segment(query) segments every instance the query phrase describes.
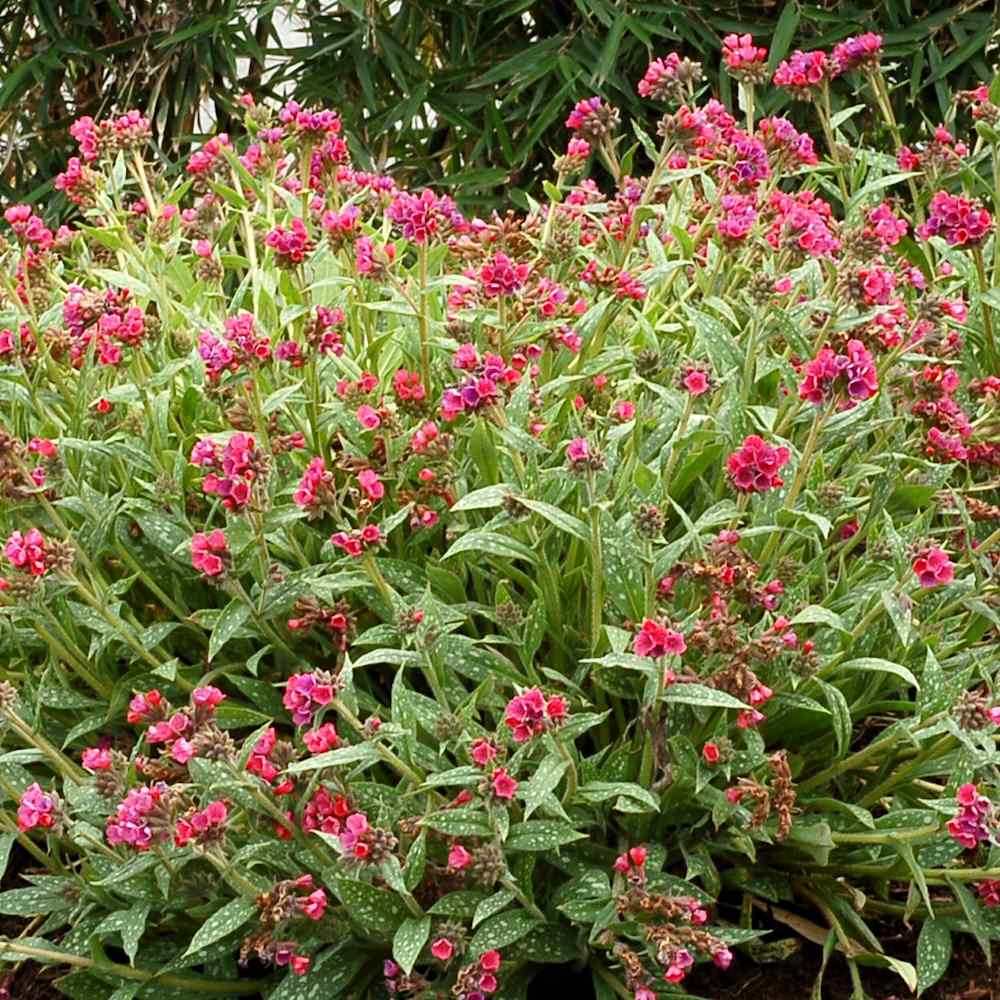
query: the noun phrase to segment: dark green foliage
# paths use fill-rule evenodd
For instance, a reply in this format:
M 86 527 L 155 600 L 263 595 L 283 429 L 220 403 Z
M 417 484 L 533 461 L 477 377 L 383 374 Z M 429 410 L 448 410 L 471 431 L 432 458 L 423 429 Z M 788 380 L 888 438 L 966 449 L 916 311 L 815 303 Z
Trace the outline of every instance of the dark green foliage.
M 536 195 L 552 155 L 565 145 L 564 117 L 571 102 L 598 92 L 630 118 L 652 133 L 656 113 L 641 103 L 633 88 L 651 58 L 674 50 L 703 61 L 708 87 L 729 104 L 736 90 L 720 67 L 720 37 L 729 32 L 750 32 L 772 48 L 772 65 L 792 48 L 828 47 L 852 34 L 876 29 L 884 34 L 896 114 L 908 139 L 918 138 L 925 123 L 948 118 L 954 92 L 992 79 L 990 43 L 998 25 L 989 0 L 947 3 L 930 0 L 888 0 L 872 3 L 723 3 L 608 0 L 362 0 L 251 3 L 244 0 L 149 3 L 141 0 L 0 0 L 0 127 L 4 134 L 0 164 L 0 198 L 41 198 L 72 149 L 66 128 L 79 115 L 103 116 L 135 105 L 149 109 L 164 156 L 175 159 L 211 114 L 225 129 L 236 98 L 245 89 L 260 95 L 285 94 L 339 108 L 358 146 L 353 153 L 359 165 L 386 166 L 391 137 L 394 175 L 412 184 L 447 184 L 469 207 L 492 208 L 511 187 Z M 759 112 L 801 113 L 775 91 Z M 848 81 L 840 81 L 834 105 L 857 104 Z M 856 128 L 875 127 L 873 121 L 859 118 Z

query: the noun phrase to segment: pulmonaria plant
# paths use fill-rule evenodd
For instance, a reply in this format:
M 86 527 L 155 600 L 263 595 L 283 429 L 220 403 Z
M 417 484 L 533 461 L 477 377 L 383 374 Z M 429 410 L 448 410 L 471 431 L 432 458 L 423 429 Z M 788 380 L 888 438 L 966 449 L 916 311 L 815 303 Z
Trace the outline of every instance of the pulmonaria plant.
M 770 82 L 768 39 L 732 34 L 719 43 L 740 107 L 707 92 L 700 67 L 677 53 L 656 53 L 636 90 L 663 118 L 632 150 L 617 108 L 595 96 L 574 105 L 542 201 L 480 218 L 458 175 L 435 190 L 409 191 L 399 178 L 357 168 L 335 110 L 239 98 L 246 126 L 207 137 L 175 172 L 149 146 L 150 124 L 140 110 L 72 126 L 80 150 L 57 182 L 74 210 L 59 226 L 54 205 L 4 205 L 0 251 L 0 540 L 0 689 L 7 824 L 18 843 L 0 911 L 28 922 L 4 939 L 3 962 L 67 960 L 56 987 L 72 997 L 150 990 L 412 1000 L 522 998 L 539 963 L 592 969 L 600 994 L 644 999 L 705 991 L 700 966 L 751 962 L 780 909 L 832 928 L 859 993 L 876 926 L 929 920 L 913 971 L 893 953 L 908 984 L 941 975 L 942 934 L 997 937 L 986 908 L 996 907 L 997 576 L 1000 565 L 1000 360 L 993 335 L 1000 163 L 995 93 L 978 87 L 919 145 L 896 147 L 876 34 L 780 60 Z M 834 115 L 829 83 L 858 95 Z M 762 117 L 783 93 L 809 103 Z

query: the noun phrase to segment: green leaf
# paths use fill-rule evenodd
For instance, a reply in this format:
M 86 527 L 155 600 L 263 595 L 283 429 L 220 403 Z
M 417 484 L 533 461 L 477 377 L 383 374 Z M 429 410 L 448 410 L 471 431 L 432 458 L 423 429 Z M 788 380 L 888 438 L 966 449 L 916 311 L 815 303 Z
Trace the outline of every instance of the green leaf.
M 518 496 L 518 501 L 526 507 L 542 516 L 561 530 L 589 544 L 590 538 L 590 531 L 586 524 L 578 518 L 549 503 Z
M 523 543 L 498 533 L 484 530 L 475 530 L 459 537 L 451 546 L 441 559 L 447 559 L 464 552 L 472 552 L 481 556 L 483 553 L 509 559 L 521 559 L 534 564 L 537 560 L 537 555 Z
M 471 958 L 476 958 L 484 952 L 505 947 L 521 939 L 540 923 L 536 918 L 521 909 L 500 913 L 483 923 L 476 932 L 469 944 L 469 954 Z
M 394 935 L 392 951 L 394 960 L 400 965 L 406 975 L 410 974 L 420 954 L 428 940 L 431 928 L 431 919 L 428 915 L 421 917 L 410 917 L 402 922 Z
M 452 809 L 440 811 L 423 818 L 421 825 L 452 836 L 473 836 L 490 837 L 493 832 L 484 813 L 470 809 Z
M 411 845 L 406 857 L 403 873 L 404 884 L 407 891 L 412 892 L 422 879 L 426 867 L 427 849 L 427 838 L 426 831 L 422 831 Z
M 254 901 L 242 898 L 232 900 L 214 913 L 204 922 L 195 934 L 184 955 L 190 955 L 222 939 L 241 927 L 254 915 L 259 911 Z
M 790 50 L 791 44 L 798 27 L 800 16 L 800 9 L 798 0 L 787 0 L 773 32 L 770 42 L 770 51 L 768 63 L 768 76 L 772 75 L 776 67 L 786 56 Z
M 624 797 L 632 799 L 647 806 L 654 811 L 658 811 L 660 807 L 659 799 L 651 792 L 639 785 L 631 782 L 619 782 L 589 781 L 578 789 L 577 797 L 584 801 L 598 803 L 613 798 Z
M 242 600 L 234 598 L 224 609 L 216 622 L 211 634 L 208 652 L 208 660 L 211 661 L 215 656 L 246 622 L 250 614 L 249 609 Z
M 970 929 L 983 951 L 988 965 L 991 961 L 991 951 L 989 930 L 982 917 L 982 913 L 973 895 L 965 885 L 952 879 L 946 879 L 947 883 L 958 900 L 969 924 Z
M 373 763 L 380 759 L 378 751 L 375 745 L 370 743 L 360 743 L 315 755 L 304 760 L 292 763 L 287 769 L 289 773 L 299 773 L 350 764 L 365 763 Z
M 833 685 L 817 679 L 831 712 L 833 729 L 837 747 L 837 757 L 842 758 L 850 747 L 853 725 L 850 708 L 845 697 L 841 691 Z
M 694 683 L 676 683 L 669 686 L 662 697 L 665 702 L 673 704 L 684 704 L 705 707 L 717 707 L 743 710 L 749 707 L 728 693 Z
M 478 904 L 472 917 L 471 925 L 474 930 L 483 922 L 502 910 L 515 898 L 514 893 L 507 889 L 503 889 L 484 899 Z
M 149 903 L 136 903 L 128 910 L 121 910 L 111 914 L 102 921 L 96 929 L 95 933 L 104 934 L 116 932 L 120 933 L 124 952 L 128 956 L 130 965 L 134 966 L 139 941 L 145 929 L 147 918 L 151 908 Z
M 568 765 L 567 761 L 561 757 L 549 756 L 542 760 L 532 778 L 522 786 L 522 793 L 525 806 L 525 820 L 529 819 L 531 815 L 542 803 L 547 796 L 556 789 Z
M 468 510 L 493 508 L 501 506 L 507 496 L 514 495 L 516 491 L 514 487 L 506 483 L 499 483 L 475 490 L 467 494 L 457 501 L 450 509 L 451 513 Z
M 356 880 L 338 876 L 332 876 L 329 881 L 337 895 L 346 908 L 346 915 L 367 931 L 386 939 L 391 938 L 408 914 L 405 906 L 395 894 Z
M 917 990 L 919 996 L 942 978 L 950 963 L 952 952 L 951 931 L 945 922 L 939 919 L 934 919 L 923 922 L 917 944 Z
M 862 672 L 873 670 L 888 673 L 900 678 L 910 685 L 919 690 L 920 686 L 916 678 L 908 668 L 894 662 L 874 657 L 861 657 L 842 664 L 836 669 L 843 671 Z
M 529 852 L 548 851 L 584 838 L 586 835 L 578 831 L 568 823 L 550 820 L 529 820 L 512 826 L 505 846 L 512 851 L 525 851 Z
M 851 631 L 846 628 L 840 616 L 826 608 L 818 605 L 810 605 L 797 613 L 791 621 L 791 625 L 800 624 L 824 624 L 843 632 Z

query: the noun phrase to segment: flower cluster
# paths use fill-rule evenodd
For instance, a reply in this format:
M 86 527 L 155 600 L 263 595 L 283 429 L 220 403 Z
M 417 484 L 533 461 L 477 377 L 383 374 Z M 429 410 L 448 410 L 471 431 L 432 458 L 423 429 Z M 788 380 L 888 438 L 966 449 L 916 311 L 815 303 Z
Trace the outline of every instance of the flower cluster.
M 780 470 L 790 458 L 790 450 L 785 446 L 774 447 L 756 435 L 749 435 L 738 450 L 732 453 L 727 460 L 727 470 L 733 487 L 741 492 L 752 493 L 761 493 L 783 486 L 783 481 L 779 474 Z
M 504 722 L 509 728 L 515 742 L 524 743 L 546 731 L 557 727 L 565 721 L 568 715 L 568 711 L 565 699 L 557 695 L 545 696 L 539 688 L 531 688 L 509 700 L 505 711 Z

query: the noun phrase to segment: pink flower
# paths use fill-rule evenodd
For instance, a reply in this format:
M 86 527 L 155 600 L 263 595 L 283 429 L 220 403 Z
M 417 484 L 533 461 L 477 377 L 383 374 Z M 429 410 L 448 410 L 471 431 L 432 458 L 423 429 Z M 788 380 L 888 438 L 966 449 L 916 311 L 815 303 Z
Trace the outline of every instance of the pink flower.
M 643 869 L 646 863 L 648 854 L 646 848 L 642 846 L 637 846 L 629 849 L 624 853 L 618 856 L 615 861 L 613 866 L 614 870 L 624 874 L 629 872 L 634 869 Z
M 931 200 L 928 221 L 917 228 L 917 234 L 924 240 L 936 235 L 942 236 L 950 246 L 975 247 L 985 240 L 993 228 L 993 221 L 989 212 L 980 202 L 957 195 L 952 195 L 944 191 L 938 191 Z
M 182 765 L 186 765 L 189 761 L 197 755 L 194 745 L 188 740 L 184 738 L 176 738 L 170 746 L 170 758 Z
M 39 577 L 45 575 L 48 568 L 45 538 L 37 528 L 31 528 L 25 535 L 20 531 L 14 531 L 7 540 L 4 547 L 4 553 L 9 562 L 17 568 L 26 571 L 33 576 Z
M 687 647 L 684 637 L 681 633 L 667 627 L 657 621 L 650 619 L 645 619 L 633 642 L 633 649 L 636 655 L 653 658 L 659 658 L 669 655 L 680 655 L 684 653 Z
M 707 764 L 712 765 L 718 764 L 721 758 L 721 754 L 719 746 L 714 743 L 708 742 L 703 745 L 702 754 L 703 758 Z
M 374 430 L 381 426 L 381 419 L 373 407 L 367 404 L 363 404 L 356 410 L 356 417 L 363 427 L 367 430 Z
M 325 723 L 316 729 L 310 730 L 303 734 L 303 740 L 311 753 L 322 753 L 336 748 L 339 744 L 339 738 L 333 723 Z
M 29 785 L 21 795 L 17 811 L 17 820 L 18 828 L 22 833 L 34 828 L 49 829 L 55 825 L 57 804 L 55 799 L 52 795 L 46 794 L 37 782 Z
M 505 768 L 498 768 L 492 772 L 491 779 L 492 788 L 494 795 L 498 798 L 508 800 L 513 800 L 518 788 L 518 783 L 508 772 Z
M 368 468 L 360 471 L 357 478 L 360 486 L 368 499 L 374 502 L 380 501 L 385 496 L 385 488 L 378 475 L 373 469 Z
M 192 701 L 195 706 L 202 707 L 206 707 L 213 711 L 222 701 L 226 699 L 226 695 L 219 689 L 213 686 L 197 687 L 192 693 Z
M 474 762 L 481 767 L 484 767 L 492 761 L 497 755 L 498 751 L 496 746 L 490 741 L 483 739 L 477 739 L 471 746 L 470 754 Z
M 371 830 L 365 813 L 355 813 L 347 816 L 344 828 L 340 835 L 340 842 L 344 850 L 352 854 L 357 860 L 362 860 L 368 856 L 369 852 L 366 835 Z
M 950 583 L 954 578 L 954 565 L 945 551 L 939 547 L 934 546 L 922 550 L 917 556 L 913 563 L 913 569 L 918 578 L 921 587 L 927 589 Z
M 218 840 L 222 835 L 228 816 L 228 809 L 225 801 L 217 800 L 208 804 L 203 810 L 194 812 L 178 820 L 175 826 L 174 845 L 181 848 L 193 840 L 197 843 L 210 843 Z
M 441 962 L 448 962 L 452 957 L 454 953 L 454 946 L 452 942 L 446 938 L 442 937 L 433 941 L 430 948 L 432 955 Z
M 325 912 L 328 902 L 327 896 L 325 892 L 322 888 L 318 888 L 303 899 L 299 899 L 297 903 L 299 910 L 309 919 L 315 921 L 321 920 Z
M 477 274 L 483 296 L 487 299 L 511 295 L 522 288 L 530 273 L 531 268 L 530 264 L 524 263 L 515 264 L 505 253 L 497 253 L 482 266 Z
M 766 64 L 768 57 L 768 52 L 766 48 L 754 45 L 751 34 L 736 35 L 730 34 L 723 38 L 723 46 L 722 53 L 728 69 L 732 75 L 739 76 Z
M 567 457 L 572 464 L 587 462 L 590 457 L 589 447 L 586 438 L 578 438 L 572 440 L 567 446 L 566 451 Z
M 511 729 L 514 741 L 520 743 L 525 742 L 549 729 L 553 728 L 565 720 L 567 713 L 565 700 L 558 696 L 545 697 L 539 688 L 532 688 L 509 700 L 505 714 L 505 724 Z
M 267 246 L 273 249 L 276 262 L 280 267 L 293 268 L 303 262 L 307 254 L 312 250 L 314 245 L 310 239 L 306 226 L 302 219 L 297 217 L 292 219 L 291 228 L 287 229 L 279 226 L 267 233 L 264 241 Z
M 295 674 L 287 680 L 283 701 L 284 706 L 292 713 L 293 722 L 298 726 L 304 726 L 310 724 L 315 713 L 321 708 L 330 704 L 334 695 L 334 688 L 327 676 L 319 672 Z
M 109 770 L 112 765 L 112 761 L 110 751 L 106 748 L 98 747 L 84 749 L 82 756 L 82 764 L 85 770 L 93 774 L 99 771 Z
M 727 461 L 727 468 L 731 482 L 738 491 L 752 493 L 762 493 L 783 485 L 783 481 L 778 473 L 787 462 L 790 456 L 789 448 L 782 446 L 775 448 L 756 435 L 746 437 L 740 449 L 730 455 Z
M 230 561 L 228 545 L 224 532 L 220 529 L 215 529 L 208 533 L 196 533 L 191 539 L 191 555 L 193 567 L 208 577 L 213 578 L 222 574 Z
M 499 970 L 501 963 L 501 957 L 499 951 L 495 950 L 491 950 L 483 953 L 480 957 L 479 962 L 479 966 L 482 971 L 490 973 L 494 973 Z
M 710 382 L 706 373 L 698 369 L 689 368 L 683 379 L 683 384 L 691 396 L 699 396 L 707 392 L 710 387 Z
M 633 419 L 636 412 L 636 408 L 633 402 L 626 400 L 621 400 L 615 403 L 614 410 L 616 418 L 623 423 Z
M 828 65 L 826 56 L 821 50 L 806 53 L 796 50 L 789 58 L 778 65 L 773 77 L 773 83 L 777 86 L 786 88 L 796 99 L 807 100 L 815 96 L 827 73 Z
M 452 846 L 449 852 L 448 859 L 448 867 L 459 871 L 465 869 L 472 862 L 472 856 L 461 844 Z
M 839 391 L 844 390 L 850 400 L 864 400 L 872 397 L 878 393 L 878 378 L 874 359 L 862 342 L 853 339 L 848 341 L 846 355 L 838 355 L 829 347 L 822 348 L 816 358 L 806 364 L 806 374 L 799 387 L 800 398 L 818 405 L 830 399 Z
M 165 818 L 165 807 L 164 796 L 169 789 L 165 784 L 160 783 L 150 786 L 143 785 L 131 790 L 118 806 L 115 815 L 107 820 L 106 839 L 111 846 L 127 845 L 138 851 L 147 850 L 153 843 L 166 838 L 165 828 L 158 824 L 155 834 L 149 818 L 153 813 Z

